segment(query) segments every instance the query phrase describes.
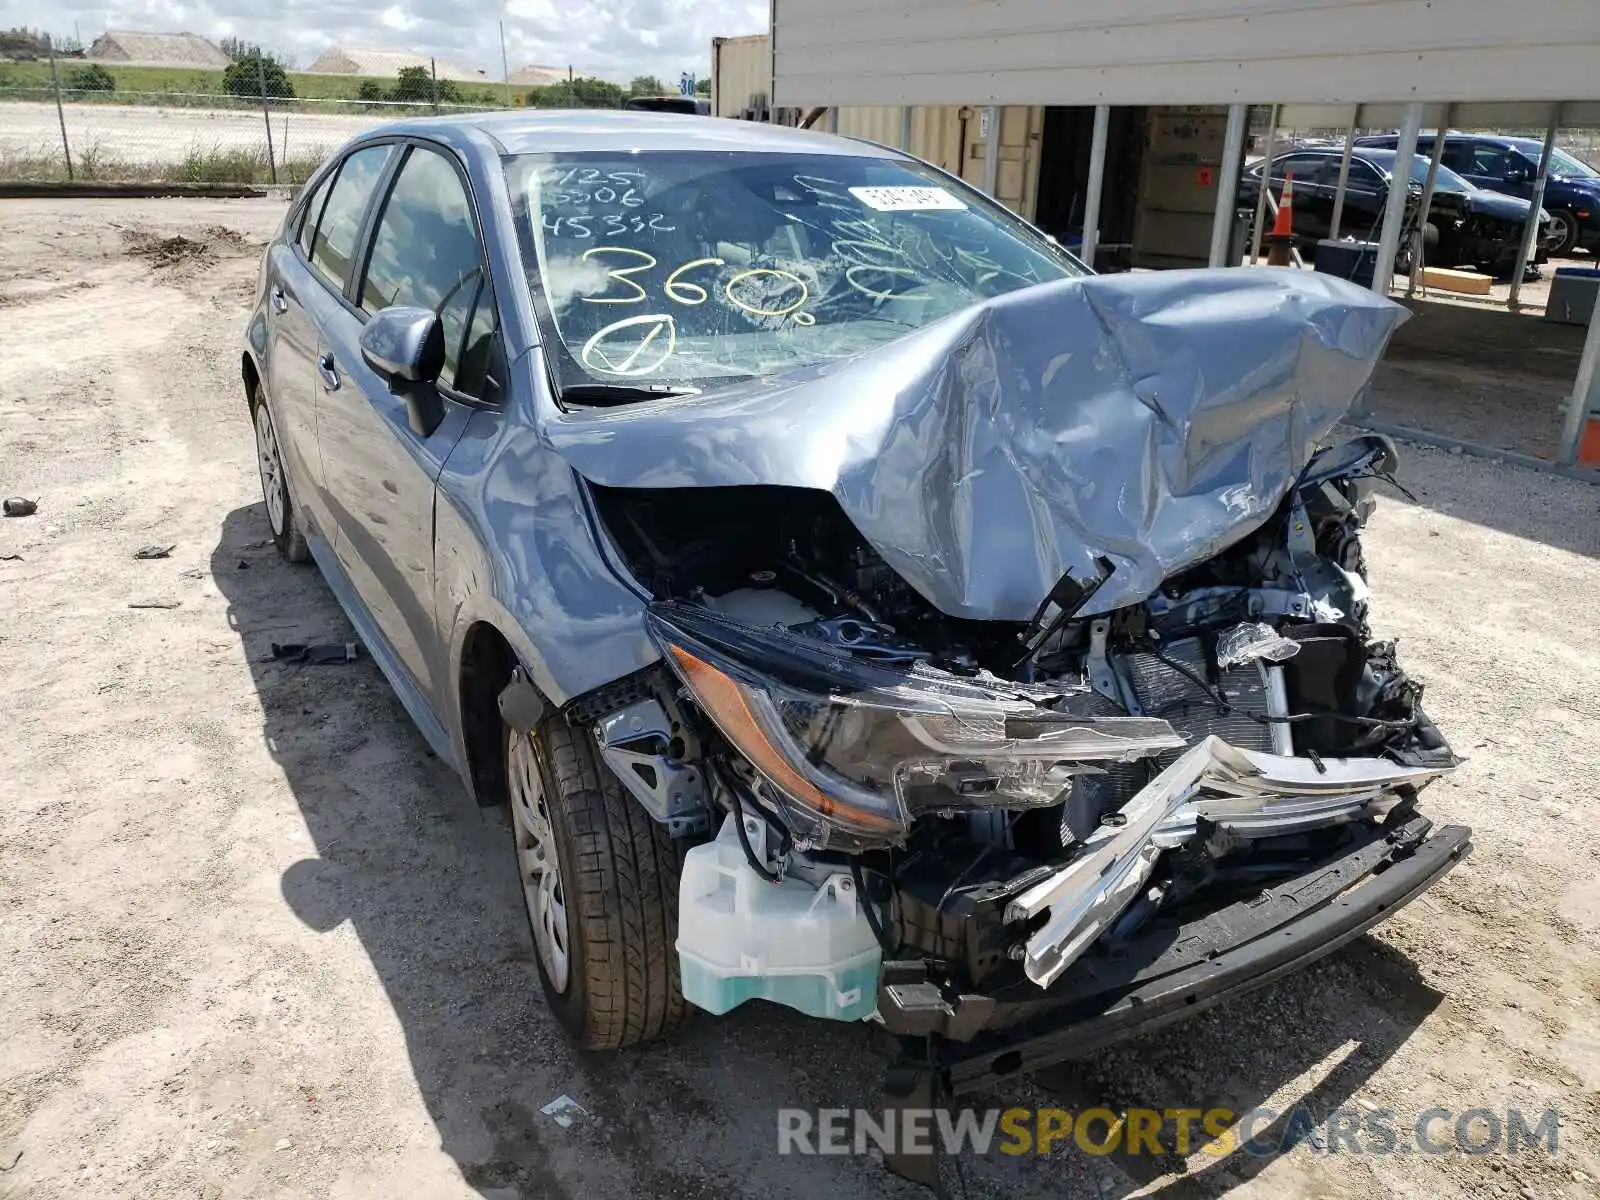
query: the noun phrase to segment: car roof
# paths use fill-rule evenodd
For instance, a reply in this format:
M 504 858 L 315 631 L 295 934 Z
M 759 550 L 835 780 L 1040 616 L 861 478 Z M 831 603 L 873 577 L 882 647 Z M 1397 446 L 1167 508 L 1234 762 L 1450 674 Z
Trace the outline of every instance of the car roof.
M 1531 150 L 1537 153 L 1542 151 L 1542 143 L 1536 138 L 1518 136 L 1451 131 L 1446 134 L 1446 143 L 1469 140 L 1485 142 L 1505 148 L 1513 148 L 1526 152 Z M 1378 135 L 1365 135 L 1357 140 L 1358 146 L 1398 142 L 1398 134 L 1390 133 Z M 1429 130 L 1420 132 L 1418 138 L 1419 143 L 1432 143 L 1438 132 Z
M 611 110 L 526 110 L 491 112 L 452 117 L 429 123 L 436 131 L 441 123 L 476 129 L 496 141 L 503 152 L 511 154 L 547 152 L 661 150 L 809 154 L 888 158 L 903 157 L 899 152 L 867 142 L 778 125 L 675 113 Z

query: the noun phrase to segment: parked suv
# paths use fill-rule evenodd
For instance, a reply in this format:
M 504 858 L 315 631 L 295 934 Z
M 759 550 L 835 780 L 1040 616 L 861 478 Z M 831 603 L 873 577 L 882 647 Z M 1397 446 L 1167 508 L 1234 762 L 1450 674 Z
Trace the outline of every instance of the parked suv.
M 1578 158 L 1557 148 L 1553 152 L 1542 205 L 1553 217 L 1544 243 L 1550 255 L 1565 254 L 1576 248 L 1594 251 L 1600 248 L 1600 173 Z M 1481 188 L 1527 199 L 1532 196 L 1543 145 L 1538 139 L 1484 134 L 1447 134 L 1442 164 Z M 1395 133 L 1358 138 L 1357 145 L 1393 149 L 1399 140 Z M 1417 152 L 1432 157 L 1435 134 L 1425 134 L 1418 138 Z

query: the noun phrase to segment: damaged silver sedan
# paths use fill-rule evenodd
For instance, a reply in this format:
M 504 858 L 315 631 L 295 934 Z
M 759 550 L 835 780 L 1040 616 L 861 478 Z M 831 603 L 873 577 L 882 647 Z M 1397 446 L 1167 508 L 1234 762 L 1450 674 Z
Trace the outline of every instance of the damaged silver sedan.
M 823 1018 L 879 1021 L 907 1047 L 894 1089 L 922 1100 L 1051 1063 L 1244 992 L 1345 943 L 1432 884 L 1469 850 L 1467 829 L 1431 826 L 1417 798 L 1458 761 L 1421 706 L 1422 689 L 1370 627 L 1361 530 L 1396 453 L 1381 437 L 1334 443 L 1333 428 L 1362 390 L 1404 310 L 1336 279 L 1285 270 L 1093 276 L 1049 240 L 962 183 L 890 149 L 796 131 L 637 114 L 497 114 L 384 128 L 356 139 L 309 183 L 268 253 L 242 360 L 272 531 L 288 558 L 314 557 L 425 735 L 486 804 L 508 803 L 542 984 L 559 1019 L 588 1046 L 618 1047 L 669 1032 L 693 1006 L 718 1013 L 759 997 Z

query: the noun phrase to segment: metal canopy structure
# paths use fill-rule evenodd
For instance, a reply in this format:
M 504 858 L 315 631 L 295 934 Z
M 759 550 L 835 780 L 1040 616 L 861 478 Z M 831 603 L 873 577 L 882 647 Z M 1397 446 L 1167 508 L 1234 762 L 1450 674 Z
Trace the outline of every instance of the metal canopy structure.
M 953 0 L 772 0 L 774 104 L 787 105 L 991 104 L 1350 104 L 1374 101 L 1558 101 L 1600 97 L 1594 65 L 1600 52 L 1600 5 L 1588 0 L 1325 0 Z
M 1443 134 L 1448 129 L 1539 127 L 1548 132 L 1517 267 L 1529 260 L 1555 132 L 1562 125 L 1600 126 L 1600 0 L 1300 0 L 933 0 L 771 0 L 772 100 L 783 107 L 972 105 L 991 124 L 1000 105 L 1093 106 L 1096 111 L 1083 239 L 1091 255 L 1098 236 L 1107 115 L 1114 105 L 1228 106 L 1226 148 L 1218 176 L 1209 261 L 1215 267 L 1228 262 L 1249 105 L 1273 105 L 1275 128 L 1349 128 L 1335 211 L 1341 210 L 1355 128 L 1400 130 L 1389 204 L 1381 229 L 1373 288 L 1385 295 L 1391 286 L 1419 130 L 1437 129 L 1418 228 L 1425 222 Z M 1574 463 L 1588 413 L 1600 411 L 1600 325 L 1591 321 L 1558 452 L 1563 463 Z M 995 155 L 986 153 L 984 189 L 995 195 Z M 1521 271 L 1512 284 L 1515 311 Z

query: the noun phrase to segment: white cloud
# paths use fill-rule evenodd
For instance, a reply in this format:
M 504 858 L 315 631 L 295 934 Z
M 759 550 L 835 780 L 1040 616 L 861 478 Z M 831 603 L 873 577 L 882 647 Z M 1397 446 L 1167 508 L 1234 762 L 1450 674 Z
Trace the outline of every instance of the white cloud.
M 419 23 L 406 10 L 397 6 L 392 5 L 384 10 L 381 17 L 382 24 L 387 28 L 403 32 L 413 28 Z
M 91 6 L 47 0 L 7 0 L 5 24 L 39 28 L 60 37 L 76 32 L 86 45 L 108 28 L 169 32 L 187 30 L 214 39 L 233 35 L 288 55 L 301 67 L 333 44 L 410 50 L 485 70 L 490 78 L 499 78 L 501 62 L 498 22 L 504 18 L 507 56 L 513 69 L 526 63 L 573 67 L 575 71 L 626 80 L 637 74 L 656 74 L 671 85 L 685 69 L 701 76 L 708 72 L 711 37 L 736 36 L 765 30 L 769 10 L 766 0 L 506 0 L 504 7 L 459 0 L 394 0 L 379 10 L 358 11 L 335 0 L 101 0 Z

